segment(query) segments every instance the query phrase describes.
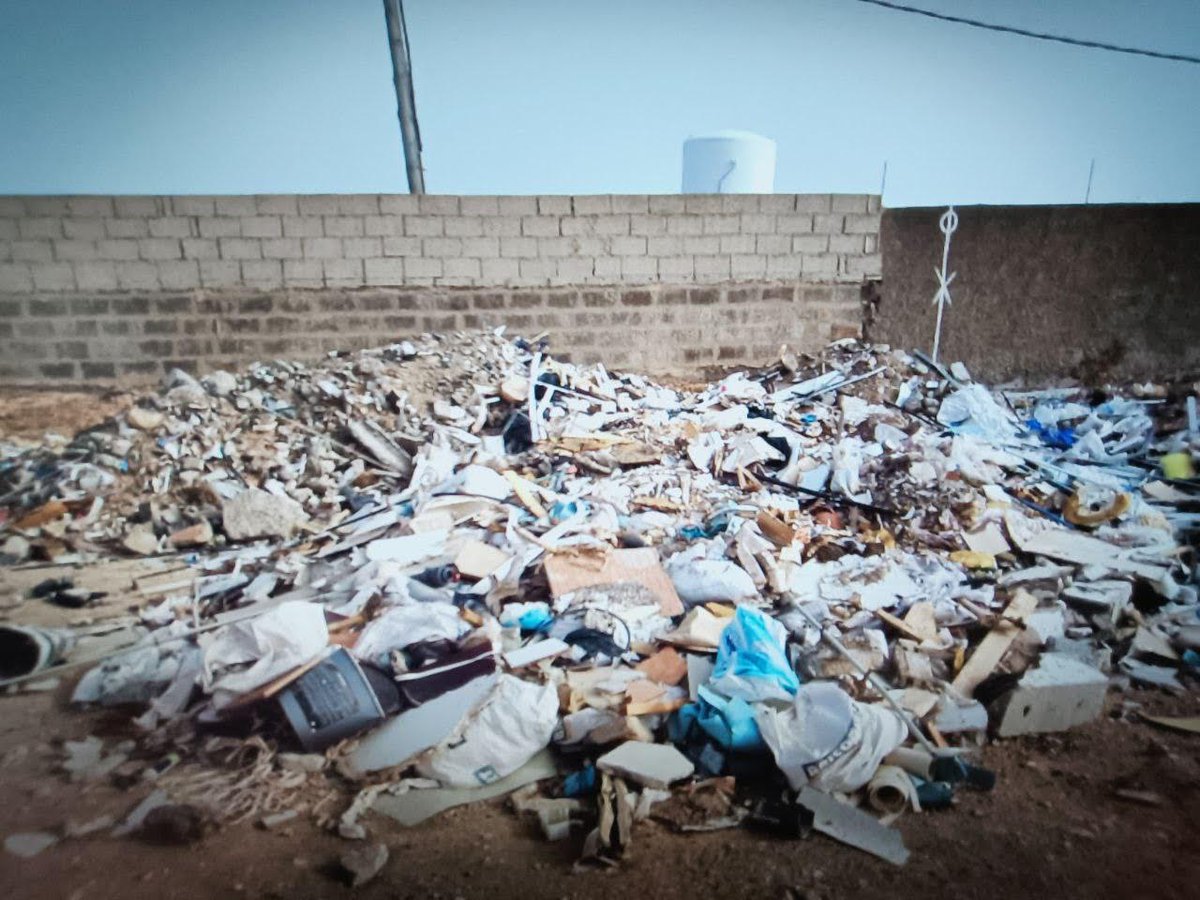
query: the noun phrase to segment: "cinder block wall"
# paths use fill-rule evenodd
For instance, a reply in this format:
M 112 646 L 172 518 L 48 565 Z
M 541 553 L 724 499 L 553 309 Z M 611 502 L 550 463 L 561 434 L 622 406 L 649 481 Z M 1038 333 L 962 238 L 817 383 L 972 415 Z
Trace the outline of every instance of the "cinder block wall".
M 550 331 L 554 348 L 570 357 L 658 371 L 692 369 L 705 364 L 763 361 L 785 344 L 808 350 L 861 329 L 860 285 L 880 276 L 880 202 L 874 195 L 427 196 L 393 195 L 324 195 L 320 196 L 0 197 L 0 381 L 147 379 L 174 365 L 197 371 L 283 356 L 312 357 L 331 350 L 370 346 L 418 333 L 505 323 L 522 332 Z

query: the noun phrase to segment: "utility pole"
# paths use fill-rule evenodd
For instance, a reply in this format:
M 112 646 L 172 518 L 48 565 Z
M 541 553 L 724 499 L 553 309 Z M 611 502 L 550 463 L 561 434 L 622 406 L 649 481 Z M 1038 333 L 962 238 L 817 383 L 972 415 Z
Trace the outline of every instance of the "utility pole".
M 421 141 L 416 115 L 411 66 L 406 28 L 401 0 L 383 0 L 394 76 L 394 85 L 397 98 L 398 111 L 409 189 L 411 194 L 425 194 L 425 189 L 421 153 Z

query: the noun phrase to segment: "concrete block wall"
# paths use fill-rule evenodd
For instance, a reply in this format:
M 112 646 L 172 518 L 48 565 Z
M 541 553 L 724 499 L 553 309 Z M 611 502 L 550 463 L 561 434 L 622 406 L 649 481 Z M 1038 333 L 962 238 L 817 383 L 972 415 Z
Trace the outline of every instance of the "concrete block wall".
M 612 363 L 662 370 L 707 363 L 758 361 L 785 341 L 804 350 L 861 327 L 857 284 L 880 277 L 878 196 L 827 195 L 445 196 L 380 195 L 105 197 L 0 197 L 0 380 L 149 378 L 170 364 L 198 370 L 239 364 L 267 356 L 303 356 L 394 340 L 415 333 L 506 322 L 523 331 L 552 330 L 557 346 L 582 359 L 624 357 Z

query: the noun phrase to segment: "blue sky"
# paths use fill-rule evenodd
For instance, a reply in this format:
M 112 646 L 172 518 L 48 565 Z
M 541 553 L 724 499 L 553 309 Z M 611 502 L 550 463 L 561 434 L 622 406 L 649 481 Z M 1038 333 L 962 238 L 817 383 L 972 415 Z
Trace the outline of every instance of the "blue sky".
M 679 190 L 681 142 L 689 136 L 726 128 L 757 131 L 778 141 L 777 191 L 878 191 L 883 160 L 888 160 L 887 204 L 1080 202 L 1091 158 L 1097 158 L 1092 202 L 1200 200 L 1200 67 L 1067 47 L 931 21 L 843 0 L 406 0 L 428 189 L 434 193 L 669 193 Z M 3 0 L 0 20 L 0 193 L 403 192 L 405 183 L 381 0 Z M 1092 39 L 1200 55 L 1200 4 L 1192 0 L 1059 0 L 911 0 L 914 5 Z

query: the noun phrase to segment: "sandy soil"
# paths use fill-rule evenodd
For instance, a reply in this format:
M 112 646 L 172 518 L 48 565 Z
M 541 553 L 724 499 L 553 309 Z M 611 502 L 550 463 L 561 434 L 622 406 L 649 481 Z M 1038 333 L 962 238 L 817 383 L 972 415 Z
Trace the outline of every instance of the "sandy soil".
M 47 431 L 69 437 L 84 429 L 99 424 L 128 406 L 132 401 L 133 394 L 120 391 L 70 391 L 0 388 L 0 438 L 38 439 Z
M 380 878 L 355 892 L 367 897 L 603 898 L 623 894 L 648 897 L 753 896 L 766 898 L 901 897 L 1194 897 L 1200 873 L 1200 737 L 1155 729 L 1125 709 L 1126 701 L 1147 710 L 1196 715 L 1197 698 L 1141 692 L 1110 696 L 1110 716 L 1070 733 L 1005 741 L 986 748 L 982 761 L 999 772 L 998 789 L 988 794 L 961 792 L 955 809 L 907 815 L 898 822 L 913 858 L 900 870 L 818 835 L 794 842 L 739 830 L 678 836 L 655 822 L 638 823 L 631 855 L 618 869 L 572 872 L 583 836 L 548 844 L 499 799 L 453 810 L 410 830 L 374 814 L 366 819 L 372 838 L 388 844 L 392 855 Z M 181 897 L 321 897 L 351 892 L 337 876 L 336 859 L 348 843 L 302 817 L 273 833 L 245 824 L 225 827 L 186 847 L 167 847 L 105 836 L 67 840 L 28 860 L 0 853 L 0 896 L 84 900 Z M 115 738 L 124 727 L 115 716 L 70 712 L 61 692 L 0 697 L 0 834 L 62 827 L 66 820 L 85 821 L 106 812 L 120 818 L 150 789 L 144 785 L 122 791 L 108 784 L 72 785 L 57 768 L 60 741 L 93 732 Z M 1120 799 L 1113 792 L 1121 786 L 1155 793 L 1162 803 L 1155 807 Z

